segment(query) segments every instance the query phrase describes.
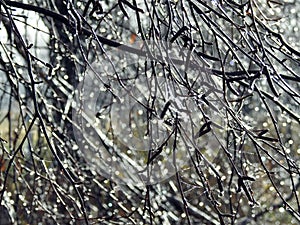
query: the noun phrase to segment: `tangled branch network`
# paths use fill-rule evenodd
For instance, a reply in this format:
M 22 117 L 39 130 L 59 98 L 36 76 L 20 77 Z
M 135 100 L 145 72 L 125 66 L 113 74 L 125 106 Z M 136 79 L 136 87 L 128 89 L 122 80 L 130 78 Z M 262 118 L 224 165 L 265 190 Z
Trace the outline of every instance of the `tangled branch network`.
M 0 131 L 0 222 L 10 224 L 184 224 L 258 224 L 298 224 L 300 220 L 299 188 L 300 184 L 299 168 L 300 150 L 299 130 L 300 68 L 299 26 L 300 2 L 291 0 L 174 0 L 152 1 L 123 0 L 113 1 L 82 0 L 14 1 L 0 0 Z

